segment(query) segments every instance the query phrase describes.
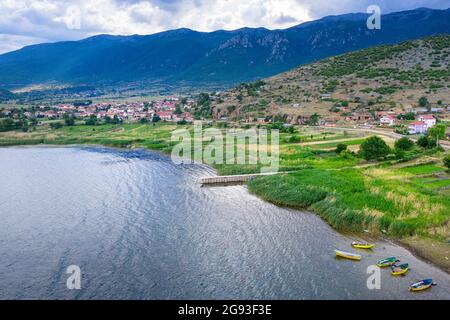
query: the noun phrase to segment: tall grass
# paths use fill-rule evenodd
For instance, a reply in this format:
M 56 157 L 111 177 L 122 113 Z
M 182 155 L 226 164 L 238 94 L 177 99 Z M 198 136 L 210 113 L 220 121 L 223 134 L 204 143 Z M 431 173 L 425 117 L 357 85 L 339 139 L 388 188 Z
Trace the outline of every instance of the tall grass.
M 443 196 L 423 195 L 414 190 L 412 185 L 408 185 L 406 189 L 402 189 L 400 181 L 368 178 L 363 171 L 352 169 L 334 171 L 330 170 L 310 169 L 291 174 L 257 178 L 248 184 L 250 191 L 266 200 L 279 205 L 311 210 L 317 213 L 335 228 L 342 231 L 361 231 L 367 228 L 380 230 L 384 230 L 390 234 L 397 236 L 405 236 L 423 232 L 432 226 L 444 225 L 450 219 L 450 201 Z

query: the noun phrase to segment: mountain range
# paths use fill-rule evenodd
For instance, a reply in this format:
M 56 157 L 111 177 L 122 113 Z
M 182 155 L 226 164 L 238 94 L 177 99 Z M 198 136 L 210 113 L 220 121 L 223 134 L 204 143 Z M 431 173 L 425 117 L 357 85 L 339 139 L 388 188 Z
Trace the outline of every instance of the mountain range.
M 396 115 L 409 113 L 416 107 L 441 109 L 449 107 L 450 87 L 450 35 L 426 37 L 416 40 L 406 41 L 393 45 L 380 45 L 332 57 L 298 67 L 272 77 L 250 83 L 242 84 L 234 88 L 211 94 L 206 103 L 202 103 L 197 106 L 194 114 L 203 117 L 211 116 L 216 119 L 226 118 L 236 120 L 276 117 L 295 124 L 300 123 L 306 118 L 316 113 L 324 120 L 333 123 L 341 121 L 344 126 L 345 121 L 355 113 L 365 114 L 379 112 L 389 112 Z M 424 96 L 427 102 L 418 103 Z
M 192 85 L 213 84 L 222 87 L 232 86 L 236 84 L 274 75 L 288 70 L 300 65 L 344 53 L 382 44 L 394 44 L 402 41 L 440 34 L 450 34 L 450 9 L 442 10 L 421 8 L 413 10 L 382 15 L 382 30 L 369 30 L 366 25 L 368 14 L 358 13 L 327 17 L 282 30 L 270 30 L 263 28 L 247 28 L 231 31 L 199 32 L 187 29 L 180 29 L 149 35 L 118 36 L 100 35 L 77 41 L 69 41 L 28 46 L 16 51 L 0 55 L 0 87 L 11 89 L 29 85 L 51 83 L 77 85 L 112 85 L 140 83 L 145 86 L 183 83 Z

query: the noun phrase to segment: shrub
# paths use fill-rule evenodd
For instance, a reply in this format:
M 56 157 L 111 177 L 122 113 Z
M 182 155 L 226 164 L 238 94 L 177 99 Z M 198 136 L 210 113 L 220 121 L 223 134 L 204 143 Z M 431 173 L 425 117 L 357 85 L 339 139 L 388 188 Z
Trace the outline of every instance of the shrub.
M 54 123 L 50 123 L 50 127 L 53 129 L 59 129 L 63 127 L 63 123 L 61 122 L 52 122 Z
M 301 137 L 297 135 L 295 135 L 291 136 L 288 140 L 288 143 L 297 143 L 301 142 Z
M 396 140 L 395 147 L 396 149 L 400 149 L 406 151 L 411 150 L 414 145 L 414 142 L 406 137 L 402 138 L 397 141 Z
M 450 169 L 450 155 L 446 155 L 448 156 L 444 157 L 443 162 L 446 167 Z
M 72 117 L 66 117 L 64 120 L 66 125 L 69 126 L 74 126 L 75 124 L 75 119 Z
M 343 159 L 350 160 L 352 160 L 356 158 L 356 154 L 355 153 L 348 150 L 345 150 L 340 153 L 340 157 Z
M 365 159 L 369 161 L 371 160 L 375 160 L 386 157 L 391 151 L 389 147 L 385 142 L 384 140 L 377 136 L 374 136 L 369 138 L 361 144 L 360 155 Z
M 339 154 L 340 154 L 344 151 L 347 150 L 347 145 L 345 144 L 338 144 L 336 149 L 336 153 Z
M 437 140 L 433 138 L 428 138 L 428 147 L 429 149 L 436 148 L 438 145 Z
M 1 119 L 0 122 L 0 132 L 9 131 L 17 129 L 17 123 L 13 120 L 9 118 L 5 118 L 7 119 Z
M 426 148 L 428 147 L 428 137 L 426 136 L 421 136 L 417 141 L 417 145 L 421 147 Z
M 98 120 L 96 116 L 92 115 L 90 117 L 85 120 L 85 125 L 92 126 L 94 126 L 98 124 Z
M 406 155 L 406 153 L 404 149 L 398 148 L 396 147 L 394 150 L 395 155 L 396 159 L 401 160 L 405 159 Z
M 425 148 L 431 149 L 437 147 L 437 140 L 433 138 L 430 138 L 427 134 L 426 136 L 422 136 L 418 139 L 417 143 L 420 147 Z

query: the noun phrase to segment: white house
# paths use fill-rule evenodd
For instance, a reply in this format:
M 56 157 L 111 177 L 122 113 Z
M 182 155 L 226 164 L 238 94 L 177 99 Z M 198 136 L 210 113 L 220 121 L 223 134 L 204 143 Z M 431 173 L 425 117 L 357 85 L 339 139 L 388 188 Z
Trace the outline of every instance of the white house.
M 433 115 L 422 115 L 418 117 L 418 121 L 423 122 L 426 124 L 428 129 L 431 128 L 436 125 L 437 122 L 436 117 L 435 119 Z
M 381 125 L 394 126 L 395 124 L 396 118 L 394 116 L 390 115 L 385 115 L 380 118 L 380 123 Z
M 421 121 L 417 121 L 409 124 L 408 130 L 409 134 L 413 134 L 411 135 L 418 134 L 423 134 L 427 132 L 428 128 L 426 123 Z

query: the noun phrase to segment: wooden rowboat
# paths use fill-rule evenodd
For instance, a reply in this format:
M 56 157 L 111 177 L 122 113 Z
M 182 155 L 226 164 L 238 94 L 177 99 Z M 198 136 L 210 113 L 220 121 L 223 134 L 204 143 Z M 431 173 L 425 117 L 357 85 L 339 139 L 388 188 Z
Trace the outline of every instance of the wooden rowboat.
M 397 258 L 393 257 L 378 261 L 377 264 L 378 267 L 383 268 L 393 266 L 396 262 L 400 261 Z
M 391 273 L 393 276 L 397 276 L 404 275 L 409 271 L 409 264 L 403 264 L 398 266 L 396 265 L 395 265 L 391 267 L 392 271 Z
M 371 249 L 375 247 L 375 244 L 363 243 L 357 242 L 353 242 L 352 245 L 354 248 L 363 249 Z
M 434 284 L 432 279 L 426 279 L 413 284 L 410 287 L 410 291 L 415 292 L 423 291 L 431 288 Z
M 362 257 L 359 255 L 342 251 L 338 250 L 335 250 L 335 253 L 337 257 L 343 258 L 351 260 L 360 261 Z

